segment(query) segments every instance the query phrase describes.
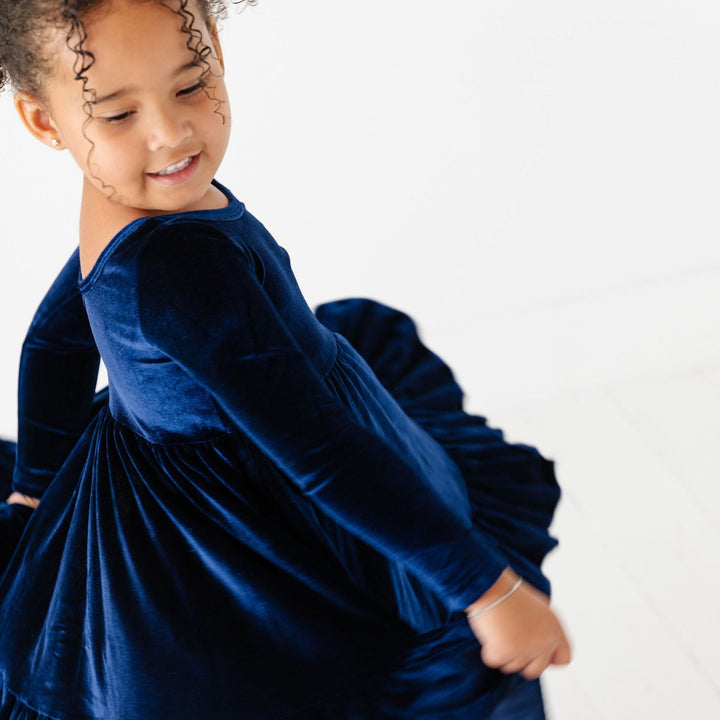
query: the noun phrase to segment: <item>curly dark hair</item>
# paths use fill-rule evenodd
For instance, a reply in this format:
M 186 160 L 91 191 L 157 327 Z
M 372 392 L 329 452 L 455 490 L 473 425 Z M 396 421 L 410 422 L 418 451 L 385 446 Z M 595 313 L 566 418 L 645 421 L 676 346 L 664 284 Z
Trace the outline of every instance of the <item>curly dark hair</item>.
M 87 135 L 87 127 L 93 120 L 93 108 L 97 93 L 89 85 L 88 73 L 95 61 L 94 55 L 86 49 L 87 35 L 84 19 L 91 13 L 100 9 L 110 0 L 0 0 L 0 91 L 9 83 L 17 91 L 24 91 L 44 100 L 42 79 L 50 72 L 52 60 L 43 51 L 48 32 L 66 30 L 65 43 L 75 55 L 74 78 L 80 83 L 86 120 L 81 130 L 90 143 L 87 159 L 88 169 L 95 150 L 95 144 Z M 214 95 L 214 86 L 206 80 L 212 71 L 208 57 L 212 51 L 204 42 L 202 33 L 196 24 L 196 18 L 189 6 L 192 0 L 171 0 L 173 7 L 165 0 L 132 0 L 136 2 L 152 2 L 165 7 L 182 18 L 182 32 L 187 35 L 186 45 L 195 55 L 195 64 L 202 69 L 202 78 L 205 94 L 216 103 L 215 112 L 226 122 L 222 109 L 223 102 Z M 228 4 L 255 5 L 257 0 L 193 0 L 205 24 L 212 18 L 219 19 L 225 16 Z M 113 198 L 116 190 L 91 171 L 93 176 Z
M 76 55 L 75 75 L 77 80 L 83 82 L 83 90 L 87 91 L 87 72 L 95 60 L 83 47 L 87 38 L 83 19 L 106 4 L 108 0 L 0 0 L 0 89 L 9 84 L 17 91 L 24 91 L 43 98 L 43 77 L 50 71 L 52 60 L 44 51 L 44 41 L 48 31 L 67 28 L 67 43 Z M 162 0 L 136 0 L 140 2 L 156 2 L 168 8 L 183 18 L 183 32 L 188 33 L 188 47 L 196 53 L 199 65 L 203 65 L 210 50 L 203 44 L 201 34 L 195 25 L 195 16 L 189 8 L 189 0 L 178 0 L 178 8 L 172 8 Z M 202 18 L 206 23 L 211 18 L 219 19 L 225 17 L 229 4 L 254 5 L 256 0 L 194 0 Z

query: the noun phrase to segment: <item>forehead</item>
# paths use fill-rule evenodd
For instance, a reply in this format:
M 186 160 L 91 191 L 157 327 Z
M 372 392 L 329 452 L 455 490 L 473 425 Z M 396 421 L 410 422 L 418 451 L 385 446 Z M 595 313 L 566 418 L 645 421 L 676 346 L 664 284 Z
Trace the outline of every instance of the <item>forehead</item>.
M 127 81 L 128 76 L 150 79 L 164 68 L 192 61 L 197 56 L 192 48 L 197 46 L 200 32 L 203 44 L 208 45 L 210 41 L 208 30 L 195 3 L 189 3 L 187 11 L 180 11 L 180 0 L 167 0 L 163 3 L 152 0 L 110 0 L 84 18 L 83 23 L 86 36 L 81 45 L 77 33 L 68 43 L 66 31 L 59 31 L 55 40 L 61 61 L 56 68 L 66 79 L 73 79 L 80 66 L 80 52 L 92 53 L 83 57 L 85 65 L 92 58 L 92 66 L 86 74 L 94 81 L 110 84 Z M 192 14 L 193 35 L 187 30 Z

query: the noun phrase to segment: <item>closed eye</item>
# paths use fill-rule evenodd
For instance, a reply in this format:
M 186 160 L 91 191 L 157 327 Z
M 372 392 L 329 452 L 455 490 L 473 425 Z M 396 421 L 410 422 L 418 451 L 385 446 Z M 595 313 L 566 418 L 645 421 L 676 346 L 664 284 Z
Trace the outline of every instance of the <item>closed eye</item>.
M 105 117 L 100 118 L 105 122 L 113 124 L 119 123 L 125 120 L 130 117 L 133 113 L 133 111 L 129 111 L 122 113 L 115 116 Z
M 177 94 L 180 96 L 186 96 L 191 95 L 199 91 L 205 87 L 205 83 L 201 81 L 190 87 L 179 91 Z

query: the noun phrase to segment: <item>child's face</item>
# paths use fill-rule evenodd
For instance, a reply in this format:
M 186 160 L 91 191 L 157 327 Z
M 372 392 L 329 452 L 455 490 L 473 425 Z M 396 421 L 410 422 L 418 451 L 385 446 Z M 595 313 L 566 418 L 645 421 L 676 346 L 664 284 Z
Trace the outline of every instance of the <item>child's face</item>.
M 204 68 L 193 64 L 197 55 L 187 47 L 189 36 L 181 31 L 183 20 L 167 8 L 154 2 L 115 0 L 85 21 L 88 39 L 84 48 L 93 53 L 96 62 L 87 73 L 89 89 L 95 91 L 97 100 L 92 107 L 93 120 L 82 130 L 87 117 L 83 107 L 82 83 L 74 78 L 75 54 L 67 48 L 63 33 L 57 33 L 58 61 L 56 74 L 47 80 L 44 87 L 51 122 L 55 125 L 63 145 L 69 148 L 88 180 L 114 203 L 152 212 L 179 212 L 201 206 L 226 150 L 230 129 L 230 112 L 217 37 L 204 25 L 196 8 L 191 4 L 197 29 L 202 31 L 204 44 L 214 50 L 207 58 L 213 74 L 206 77 L 207 87 L 198 84 Z M 167 3 L 175 9 L 174 0 Z

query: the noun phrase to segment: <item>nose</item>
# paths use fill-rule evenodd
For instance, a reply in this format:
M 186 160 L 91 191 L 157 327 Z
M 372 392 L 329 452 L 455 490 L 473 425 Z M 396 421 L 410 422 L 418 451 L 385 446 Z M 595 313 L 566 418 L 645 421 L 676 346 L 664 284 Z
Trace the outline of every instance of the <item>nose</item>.
M 165 108 L 159 107 L 153 112 L 148 135 L 148 147 L 152 152 L 166 148 L 174 148 L 180 146 L 192 133 L 191 126 L 188 118 L 184 117 L 183 113 L 176 108 Z

